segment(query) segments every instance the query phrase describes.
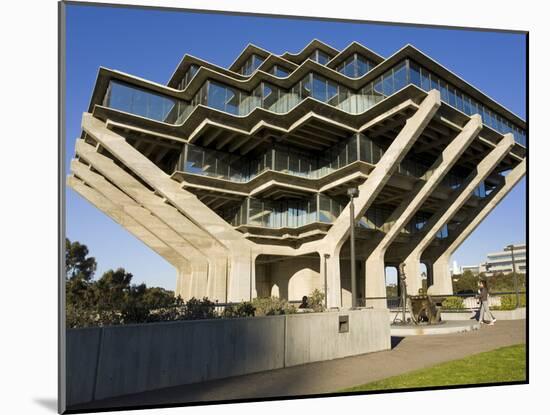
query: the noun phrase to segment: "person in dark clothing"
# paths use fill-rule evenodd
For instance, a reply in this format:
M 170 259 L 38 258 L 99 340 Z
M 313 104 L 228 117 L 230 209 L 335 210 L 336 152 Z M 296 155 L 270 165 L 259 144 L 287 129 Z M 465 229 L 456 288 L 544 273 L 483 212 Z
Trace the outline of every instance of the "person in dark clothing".
M 480 291 L 479 289 L 479 296 L 478 296 L 480 304 L 479 313 L 479 323 L 493 325 L 496 321 L 495 317 L 494 317 L 489 308 L 489 304 L 488 300 L 489 296 L 489 292 L 486 279 L 479 282 Z M 484 322 L 488 321 L 488 323 Z
M 309 308 L 308 302 L 308 298 L 307 296 L 303 296 L 302 298 L 302 302 L 299 307 L 300 309 Z

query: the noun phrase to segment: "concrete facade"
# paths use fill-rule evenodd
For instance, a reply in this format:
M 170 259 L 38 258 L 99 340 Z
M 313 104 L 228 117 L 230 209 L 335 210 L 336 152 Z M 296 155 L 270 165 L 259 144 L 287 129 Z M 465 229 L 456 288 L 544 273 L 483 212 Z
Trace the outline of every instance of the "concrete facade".
M 275 55 L 256 47 L 248 46 L 228 70 L 185 56 L 166 87 L 101 67 L 90 105 L 83 118 L 68 185 L 173 265 L 176 271 L 176 294 L 185 299 L 207 296 L 221 302 L 234 302 L 272 295 L 295 301 L 317 289 L 324 291 L 328 308 L 351 306 L 350 215 L 347 188 L 357 187 L 360 195 L 354 200 L 356 231 L 356 262 L 359 303 L 378 308 L 386 308 L 385 267 L 404 263 L 410 293 L 421 287 L 420 263 L 427 266 L 430 293 L 445 294 L 453 292 L 447 262 L 454 251 L 526 173 L 525 122 L 410 45 L 386 60 L 358 43 L 339 52 L 315 40 L 298 54 Z M 371 69 L 355 78 L 347 77 L 344 62 L 349 58 L 369 60 Z M 288 72 L 288 76 L 276 76 L 273 65 Z M 327 64 L 317 62 L 320 53 L 328 56 Z

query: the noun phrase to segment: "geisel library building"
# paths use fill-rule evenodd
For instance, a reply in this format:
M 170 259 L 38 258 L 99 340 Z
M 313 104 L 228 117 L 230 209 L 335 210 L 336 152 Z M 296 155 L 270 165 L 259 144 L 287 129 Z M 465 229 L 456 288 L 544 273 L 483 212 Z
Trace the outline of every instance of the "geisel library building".
M 223 303 L 273 295 L 295 301 L 317 289 L 325 292 L 328 307 L 351 306 L 349 188 L 358 188 L 358 197 L 354 199 L 356 263 L 359 304 L 386 308 L 385 267 L 405 264 L 409 294 L 421 288 L 421 262 L 426 266 L 430 294 L 452 294 L 449 260 L 451 255 L 526 173 L 526 122 L 409 44 L 387 59 L 356 42 L 340 51 L 315 40 L 298 53 L 276 55 L 250 44 L 227 69 L 186 54 L 165 86 L 110 69 L 101 68 L 82 127 L 68 181 L 69 186 L 172 264 L 177 271 L 177 293 L 185 299 L 205 296 Z

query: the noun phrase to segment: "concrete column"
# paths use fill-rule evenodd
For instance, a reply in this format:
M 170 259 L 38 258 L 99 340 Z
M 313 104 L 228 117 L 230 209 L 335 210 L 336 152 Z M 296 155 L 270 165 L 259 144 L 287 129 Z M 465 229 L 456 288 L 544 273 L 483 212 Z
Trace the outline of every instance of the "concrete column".
M 359 196 L 354 200 L 355 208 L 355 219 L 361 218 L 374 201 L 389 179 L 392 172 L 403 159 L 438 110 L 441 104 L 439 91 L 433 89 L 422 102 L 415 114 L 408 119 L 404 126 L 370 174 L 365 182 L 359 186 Z M 334 252 L 328 252 L 331 256 L 328 262 L 328 276 L 329 286 L 328 290 L 329 306 L 341 307 L 341 291 L 339 253 L 342 245 L 349 234 L 350 220 L 349 206 L 346 206 L 325 237 L 323 243 L 329 246 L 337 246 Z M 382 266 L 375 260 L 366 263 L 366 274 L 365 281 L 377 281 L 371 283 L 370 289 L 365 289 L 365 297 L 373 296 L 380 291 L 379 286 L 383 285 L 384 293 L 380 296 L 385 296 L 384 268 L 382 259 Z M 382 274 L 374 277 L 371 267 L 377 270 L 382 269 Z M 377 306 L 383 303 L 377 300 Z
M 365 287 L 366 307 L 384 308 L 387 307 L 386 293 L 384 251 L 377 250 L 370 254 L 365 262 Z M 376 299 L 368 299 L 369 297 Z
M 389 179 L 392 173 L 396 167 L 402 160 L 433 117 L 437 111 L 441 104 L 439 91 L 433 89 L 422 102 L 414 115 L 407 119 L 405 125 L 394 140 L 375 167 L 370 173 L 366 181 L 359 186 L 359 196 L 354 199 L 355 212 L 355 216 L 357 220 L 361 218 L 374 201 Z M 339 243 L 341 246 L 349 234 L 350 219 L 349 214 L 349 206 L 347 206 L 338 217 L 325 237 L 326 244 L 330 244 Z
M 419 270 L 419 264 L 421 256 L 443 226 L 451 220 L 453 216 L 457 213 L 471 196 L 473 191 L 479 186 L 502 160 L 510 150 L 514 143 L 512 134 L 507 134 L 495 148 L 481 161 L 473 172 L 467 177 L 465 181 L 446 201 L 442 202 L 442 206 L 430 218 L 421 232 L 414 236 L 409 244 L 409 251 L 404 261 L 406 268 L 408 286 L 415 292 L 421 287 L 421 278 Z
M 252 287 L 252 280 L 255 275 L 255 264 L 252 255 L 248 252 L 246 252 L 242 255 L 234 255 L 230 257 L 228 300 L 226 300 L 232 302 L 249 301 L 251 297 Z
M 188 259 L 182 256 L 152 233 L 144 226 L 137 221 L 123 209 L 112 201 L 107 198 L 95 189 L 87 185 L 81 180 L 72 175 L 67 178 L 67 184 L 76 192 L 87 200 L 97 208 L 116 222 L 125 228 L 129 232 L 176 268 L 182 268 L 186 267 L 188 263 Z
M 327 308 L 338 308 L 342 307 L 341 279 L 340 266 L 340 253 L 341 247 L 337 245 L 335 250 L 329 252 L 325 251 L 319 252 L 320 258 L 320 269 L 322 277 L 322 283 L 324 287 L 325 275 L 325 264 L 326 266 L 326 275 L 327 289 L 326 293 L 327 297 Z M 325 260 L 325 255 L 329 256 Z
M 212 244 L 214 241 L 227 249 L 230 257 L 230 281 L 250 280 L 251 267 L 249 263 L 252 244 L 243 235 L 201 202 L 197 199 L 195 195 L 181 188 L 180 184 L 173 180 L 152 162 L 125 141 L 124 137 L 107 128 L 101 120 L 94 118 L 90 113 L 84 113 L 82 121 L 83 130 L 109 151 L 115 157 L 142 180 L 168 201 L 193 225 L 206 233 L 201 238 Z M 234 298 L 240 298 L 243 293 L 240 284 L 229 284 L 229 295 Z M 236 265 L 243 261 L 242 256 L 247 257 L 248 267 Z M 248 293 L 244 298 L 250 298 L 250 283 L 248 283 Z M 215 278 L 225 278 L 222 272 Z M 210 259 L 218 255 L 208 255 Z M 237 292 L 231 292 L 237 288 Z M 234 272 L 238 273 L 233 276 Z
M 156 235 L 183 255 L 189 257 L 194 264 L 192 274 L 192 295 L 201 298 L 206 296 L 220 300 L 225 302 L 225 297 L 212 297 L 225 290 L 219 290 L 214 293 L 208 291 L 208 279 L 212 279 L 211 288 L 214 284 L 221 285 L 217 281 L 225 281 L 225 266 L 223 260 L 227 255 L 221 246 L 207 234 L 197 228 L 174 208 L 166 204 L 163 199 L 155 195 L 146 188 L 137 180 L 119 167 L 110 159 L 98 153 L 93 146 L 89 145 L 79 139 L 76 144 L 77 154 L 91 165 L 114 184 L 113 185 L 103 178 L 87 169 L 83 169 L 81 163 L 73 162 L 72 169 L 99 188 L 108 198 L 118 201 L 124 209 L 135 217 L 139 215 L 143 221 L 149 221 L 149 229 L 153 229 Z M 136 199 L 141 205 L 136 204 Z
M 428 288 L 428 293 L 432 295 L 447 295 L 449 296 L 453 294 L 452 278 L 451 273 L 449 269 L 450 259 L 450 254 L 445 254 L 436 259 L 433 263 L 433 285 Z
M 501 184 L 490 193 L 485 199 L 481 200 L 479 206 L 471 211 L 456 229 L 450 232 L 445 244 L 440 247 L 436 247 L 426 250 L 424 257 L 431 259 L 434 265 L 434 286 L 429 292 L 432 294 L 447 294 L 452 293 L 452 285 L 451 276 L 447 273 L 445 278 L 444 268 L 448 269 L 450 257 L 467 238 L 487 216 L 525 175 L 527 159 L 523 159 L 510 173 L 505 176 Z
M 192 270 L 190 264 L 187 265 L 178 269 L 178 274 L 175 295 L 181 297 L 184 301 L 188 300 L 191 296 L 190 295 L 190 290 L 192 274 Z
M 425 174 L 426 180 L 417 182 L 412 190 L 392 213 L 384 225 L 384 229 L 389 229 L 370 254 L 366 262 L 366 270 L 367 274 L 365 291 L 368 297 L 379 297 L 383 290 L 379 287 L 384 279 L 384 259 L 386 251 L 402 230 L 430 195 L 437 187 L 444 177 L 481 130 L 482 122 L 480 115 L 474 115 L 461 131 L 447 146 Z M 408 294 L 416 294 L 421 286 L 419 256 L 416 261 L 410 260 L 405 263 L 405 269 Z M 382 301 L 374 300 L 378 305 L 382 305 Z M 382 270 L 381 275 L 374 275 Z

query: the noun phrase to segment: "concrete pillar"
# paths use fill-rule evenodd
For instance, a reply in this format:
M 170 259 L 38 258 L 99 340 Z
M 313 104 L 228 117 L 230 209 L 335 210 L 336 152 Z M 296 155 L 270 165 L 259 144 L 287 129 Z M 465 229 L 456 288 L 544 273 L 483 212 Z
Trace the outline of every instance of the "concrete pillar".
M 353 200 L 356 208 L 355 219 L 361 218 L 374 201 L 389 179 L 392 172 L 402 160 L 438 110 L 441 104 L 439 91 L 433 89 L 422 102 L 415 114 L 408 119 L 404 126 L 370 174 L 365 182 L 359 186 L 359 196 Z M 349 204 L 336 220 L 325 237 L 324 242 L 328 246 L 332 245 L 338 247 L 332 252 L 328 252 L 331 256 L 327 263 L 329 268 L 328 275 L 329 285 L 328 289 L 329 305 L 336 307 L 341 306 L 341 290 L 339 253 L 342 246 L 349 234 L 350 220 Z M 378 296 L 373 293 L 379 291 L 378 287 L 380 278 L 384 279 L 383 257 L 381 269 L 377 261 L 366 262 L 366 273 L 365 282 L 372 280 L 378 280 L 375 284 L 377 288 L 373 285 L 364 291 L 366 297 Z M 372 272 L 373 267 L 377 270 L 382 269 L 382 274 L 375 278 Z M 377 300 L 378 305 L 383 304 Z M 385 283 L 384 284 L 384 293 L 385 297 Z
M 230 257 L 230 259 L 228 297 L 227 301 L 231 302 L 250 301 L 252 294 L 253 281 L 255 274 L 255 265 L 253 257 L 250 254 L 246 253 L 243 255 L 234 255 Z
M 433 263 L 430 261 L 424 261 L 425 265 L 426 265 L 427 277 L 427 286 L 428 288 L 434 284 L 434 278 Z
M 434 287 L 428 292 L 431 294 L 447 294 L 452 293 L 452 283 L 450 273 L 448 272 L 450 257 L 467 238 L 487 216 L 524 176 L 526 172 L 526 167 L 527 159 L 523 159 L 511 172 L 504 177 L 502 183 L 487 196 L 481 200 L 479 206 L 471 211 L 458 227 L 451 232 L 443 245 L 426 250 L 425 257 L 433 261 L 434 273 Z
M 192 296 L 199 298 L 208 296 L 225 302 L 225 297 L 212 297 L 213 292 L 208 292 L 208 278 L 217 281 L 225 279 L 225 270 L 222 259 L 226 257 L 222 247 L 214 240 L 201 230 L 195 227 L 188 219 L 151 192 L 138 181 L 119 167 L 110 159 L 98 153 L 95 148 L 79 139 L 76 144 L 77 154 L 101 173 L 104 177 L 92 172 L 79 162 L 73 161 L 71 167 L 73 171 L 98 188 L 106 197 L 119 203 L 130 215 L 137 218 L 160 239 L 172 247 L 183 256 L 188 257 L 193 264 L 192 270 Z M 109 179 L 114 185 L 104 179 Z M 208 267 L 209 262 L 212 266 Z
M 74 176 L 69 176 L 67 179 L 68 186 L 91 203 L 109 217 L 122 226 L 133 235 L 166 260 L 172 265 L 177 268 L 183 268 L 188 264 L 188 259 L 179 254 L 164 242 L 158 238 L 144 226 L 140 224 L 137 220 L 121 207 L 95 189 Z
M 425 174 L 426 180 L 417 182 L 413 189 L 390 215 L 383 228 L 389 229 L 376 246 L 367 259 L 367 279 L 377 286 L 383 279 L 384 273 L 380 276 L 373 276 L 372 273 L 380 269 L 379 261 L 384 266 L 385 252 L 402 230 L 430 195 L 437 187 L 455 163 L 481 130 L 482 122 L 480 115 L 474 115 L 461 131 L 447 146 Z M 419 254 L 416 258 L 410 258 L 405 261 L 405 270 L 408 294 L 415 295 L 421 287 Z M 377 288 L 369 288 L 368 282 L 366 287 L 367 297 L 376 297 L 380 295 L 373 295 L 372 289 L 382 292 Z M 373 261 L 368 261 L 372 255 Z M 382 303 L 378 300 L 377 305 Z
M 187 265 L 178 269 L 178 273 L 176 287 L 175 296 L 179 296 L 185 301 L 189 299 L 190 297 L 191 280 L 192 276 L 191 274 L 192 272 L 190 264 Z
M 361 218 L 374 201 L 389 179 L 396 167 L 402 160 L 438 110 L 441 104 L 439 91 L 433 89 L 422 102 L 416 112 L 406 122 L 404 126 L 382 157 L 363 184 L 359 186 L 359 196 L 354 199 L 356 221 Z M 338 243 L 342 245 L 349 234 L 350 218 L 349 204 L 342 212 L 333 224 L 325 237 L 327 244 Z
M 328 303 L 326 307 L 331 308 L 335 307 L 339 308 L 342 307 L 341 279 L 340 260 L 340 247 L 336 247 L 338 248 L 329 253 L 325 252 L 320 252 L 321 262 L 321 273 L 323 276 L 323 283 L 324 285 L 324 280 L 325 264 L 326 266 L 327 296 Z M 328 254 L 328 258 L 324 257 Z
M 472 173 L 467 177 L 465 181 L 442 205 L 430 218 L 420 233 L 412 237 L 409 246 L 403 249 L 408 249 L 404 262 L 406 266 L 407 278 L 407 285 L 416 290 L 421 287 L 421 280 L 419 264 L 420 259 L 423 253 L 436 236 L 442 227 L 451 220 L 453 216 L 457 213 L 470 197 L 472 193 L 481 182 L 486 178 L 508 153 L 513 145 L 513 135 L 507 134 L 498 145 L 485 156 Z
M 384 252 L 378 250 L 369 255 L 365 263 L 365 297 L 367 298 L 365 303 L 367 307 L 383 308 L 387 308 L 385 276 L 385 271 Z
M 422 286 L 420 266 L 420 257 L 408 257 L 404 262 L 405 266 L 405 270 L 407 289 L 407 294 L 412 295 L 417 295 L 419 290 Z
M 101 120 L 94 118 L 90 113 L 84 113 L 82 121 L 82 129 L 104 147 L 129 169 L 175 207 L 188 222 L 187 228 L 192 229 L 191 225 L 205 232 L 197 242 L 206 241 L 211 244 L 219 244 L 228 251 L 226 255 L 230 256 L 230 270 L 229 280 L 236 281 L 240 279 L 250 281 L 251 268 L 250 263 L 250 253 L 252 249 L 252 243 L 245 238 L 243 234 L 236 230 L 213 211 L 209 209 L 193 194 L 181 188 L 180 184 L 173 180 L 158 167 L 129 144 L 124 137 L 107 128 Z M 228 295 L 234 298 L 240 298 L 244 295 L 242 284 L 234 283 L 229 286 Z M 247 283 L 248 293 L 243 298 L 247 300 L 250 296 L 250 283 Z M 243 260 L 243 256 L 247 258 L 244 262 L 248 263 L 248 267 L 239 265 Z M 207 254 L 208 259 L 220 256 L 219 252 L 215 255 Z M 218 273 L 215 278 L 225 278 L 224 273 Z M 234 288 L 237 292 L 231 292 Z
M 449 269 L 450 259 L 450 255 L 446 254 L 441 256 L 434 261 L 432 266 L 433 270 L 433 285 L 427 289 L 430 295 L 449 295 L 449 296 L 453 294 L 452 277 L 451 273 Z

